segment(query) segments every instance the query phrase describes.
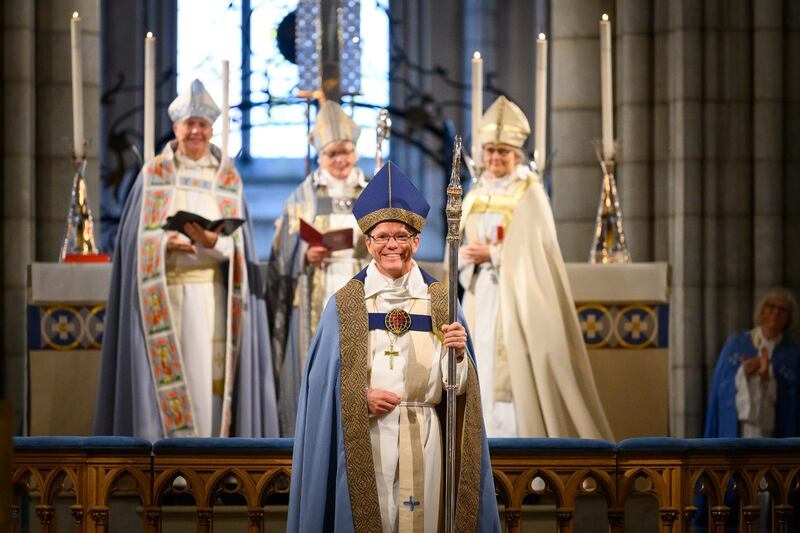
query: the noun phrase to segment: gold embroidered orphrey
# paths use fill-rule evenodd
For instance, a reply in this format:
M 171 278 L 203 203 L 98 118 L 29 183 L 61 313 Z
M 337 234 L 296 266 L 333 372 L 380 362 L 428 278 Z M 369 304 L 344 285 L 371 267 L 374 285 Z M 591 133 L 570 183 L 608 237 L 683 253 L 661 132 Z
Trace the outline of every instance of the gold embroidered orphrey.
M 349 497 L 355 531 L 381 531 L 382 527 L 369 429 L 369 416 L 365 391 L 368 386 L 368 348 L 369 330 L 363 283 L 354 279 L 337 292 L 335 297 L 340 331 L 340 387 L 341 421 L 343 433 Z M 476 531 L 480 500 L 482 439 L 483 425 L 481 414 L 481 402 L 476 370 L 470 358 L 466 358 L 470 365 L 460 435 L 460 463 L 458 467 L 457 499 L 455 521 L 459 532 Z M 441 339 L 440 327 L 447 322 L 447 286 L 440 282 L 434 282 L 430 286 L 433 333 Z

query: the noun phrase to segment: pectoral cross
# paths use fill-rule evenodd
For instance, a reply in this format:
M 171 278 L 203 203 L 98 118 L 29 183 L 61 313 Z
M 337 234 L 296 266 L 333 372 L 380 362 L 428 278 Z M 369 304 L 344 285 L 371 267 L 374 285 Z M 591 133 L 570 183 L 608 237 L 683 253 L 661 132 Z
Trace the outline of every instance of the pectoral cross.
M 394 366 L 393 365 L 393 361 L 395 357 L 399 356 L 399 352 L 395 350 L 392 344 L 388 349 L 384 351 L 384 355 L 388 357 L 389 357 L 389 366 L 390 370 L 393 370 Z

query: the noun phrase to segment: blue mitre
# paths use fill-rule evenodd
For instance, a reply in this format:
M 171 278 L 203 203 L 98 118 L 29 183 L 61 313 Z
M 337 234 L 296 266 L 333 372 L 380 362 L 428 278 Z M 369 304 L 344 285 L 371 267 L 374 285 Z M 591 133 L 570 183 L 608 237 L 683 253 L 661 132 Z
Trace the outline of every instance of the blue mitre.
M 353 206 L 353 213 L 362 232 L 366 234 L 377 224 L 387 221 L 398 221 L 406 224 L 419 233 L 423 230 L 430 207 L 422 194 L 399 168 L 390 161 L 380 170 L 374 176 L 355 202 Z

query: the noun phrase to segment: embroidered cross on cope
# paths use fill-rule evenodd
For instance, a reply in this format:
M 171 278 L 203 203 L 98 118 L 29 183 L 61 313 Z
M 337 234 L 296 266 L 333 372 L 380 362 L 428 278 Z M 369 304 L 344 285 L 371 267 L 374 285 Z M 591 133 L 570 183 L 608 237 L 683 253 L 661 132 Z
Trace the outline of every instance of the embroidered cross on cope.
M 415 507 L 420 505 L 420 502 L 414 499 L 413 495 L 411 495 L 408 500 L 403 502 L 404 507 L 405 506 L 410 508 L 409 509 L 412 513 L 415 509 Z

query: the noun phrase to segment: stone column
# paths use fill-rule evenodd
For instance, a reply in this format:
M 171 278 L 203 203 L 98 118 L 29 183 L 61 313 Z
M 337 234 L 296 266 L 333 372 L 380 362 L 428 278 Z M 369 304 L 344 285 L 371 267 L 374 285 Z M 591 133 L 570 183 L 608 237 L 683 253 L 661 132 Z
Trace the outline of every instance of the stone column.
M 721 293 L 721 274 L 725 251 L 722 244 L 721 203 L 721 191 L 725 186 L 725 179 L 720 170 L 721 160 L 720 134 L 722 109 L 721 35 L 720 0 L 708 0 L 704 5 L 703 63 L 704 62 L 703 127 L 703 262 L 704 266 L 703 283 L 703 313 L 705 326 L 703 343 L 704 363 L 707 369 L 713 370 L 720 348 L 720 338 L 724 339 L 730 332 L 723 330 L 718 312 L 722 304 Z M 706 391 L 711 382 L 711 371 L 707 371 L 705 378 Z
M 26 266 L 34 259 L 35 209 L 35 165 L 36 149 L 34 135 L 34 123 L 36 116 L 35 93 L 35 36 L 36 26 L 34 1 L 19 0 L 4 2 L 3 7 L 3 84 L 2 88 L 3 100 L 3 179 L 2 209 L 3 221 L 2 244 L 3 256 L 2 267 L 3 303 L 2 319 L 3 333 L 3 396 L 13 402 L 15 435 L 22 415 L 23 399 L 23 376 L 25 345 Z
M 543 17 L 547 10 L 542 1 L 514 0 L 499 3 L 474 0 L 464 0 L 463 64 L 463 80 L 465 84 L 471 84 L 471 59 L 474 51 L 480 51 L 484 61 L 484 82 L 483 111 L 488 109 L 500 92 L 519 105 L 529 120 L 532 131 L 534 122 L 535 42 L 539 31 L 547 31 L 546 21 Z M 467 106 L 463 113 L 466 136 L 471 130 L 470 112 L 471 94 L 467 88 L 462 97 Z M 533 131 L 526 144 L 526 151 L 533 153 Z
M 501 92 L 519 105 L 528 118 L 533 131 L 534 111 L 535 41 L 538 35 L 537 26 L 545 30 L 544 21 L 536 20 L 536 9 L 542 10 L 538 3 L 525 0 L 509 0 L 502 2 L 490 2 L 475 0 L 466 0 L 464 18 L 464 52 L 465 83 L 471 83 L 471 58 L 474 51 L 479 49 L 484 59 L 484 71 L 486 87 L 483 100 L 484 112 Z M 528 151 L 533 152 L 533 132 L 527 142 Z M 470 92 L 464 91 L 465 102 L 470 103 Z M 464 116 L 469 120 L 469 109 Z
M 800 2 L 784 2 L 784 40 L 785 52 L 783 56 L 784 88 L 784 110 L 785 122 L 783 142 L 784 214 L 784 232 L 783 237 L 785 269 L 785 283 L 792 289 L 795 297 L 800 298 L 800 247 L 797 242 L 797 237 L 800 233 L 800 69 L 796 68 L 797 62 L 800 57 Z
M 654 14 L 654 64 L 660 65 L 653 72 L 654 85 L 653 90 L 653 162 L 654 168 L 653 191 L 654 200 L 653 213 L 653 234 L 652 241 L 654 260 L 670 262 L 669 229 L 672 200 L 670 193 L 668 165 L 670 130 L 668 81 L 669 35 L 668 12 L 669 0 L 654 0 L 653 6 Z
M 99 237 L 99 177 L 98 156 L 99 134 L 99 0 L 38 0 L 36 4 L 36 182 L 36 261 L 57 261 L 63 240 L 74 170 L 72 163 L 72 98 L 70 64 L 70 18 L 75 10 L 80 13 L 82 26 L 84 114 L 85 134 L 88 143 L 86 180 L 91 209 L 95 217 L 95 238 Z
M 552 201 L 559 242 L 565 261 L 587 261 L 593 235 L 602 179 L 602 173 L 591 141 L 601 137 L 599 42 L 598 20 L 603 12 L 608 12 L 613 22 L 616 19 L 609 3 L 598 0 L 560 0 L 551 4 L 551 110 L 551 128 L 552 150 L 557 151 L 552 168 Z
M 753 45 L 753 116 L 754 236 L 754 251 L 755 297 L 759 297 L 765 289 L 781 284 L 783 280 L 783 147 L 782 138 L 784 130 L 783 113 L 784 62 L 783 57 L 783 2 L 779 0 L 755 0 L 753 7 Z
M 668 160 L 667 165 L 671 199 L 669 230 L 670 262 L 672 266 L 672 295 L 670 325 L 671 379 L 670 402 L 671 434 L 680 437 L 697 435 L 701 430 L 703 422 L 702 353 L 702 321 L 698 319 L 702 309 L 702 127 L 702 70 L 701 43 L 702 7 L 692 0 L 678 0 L 667 2 L 668 35 L 667 84 L 669 133 Z
M 616 69 L 617 118 L 618 132 L 621 148 L 618 158 L 617 175 L 626 241 L 633 261 L 651 261 L 653 257 L 652 235 L 653 229 L 653 166 L 652 162 L 653 140 L 652 88 L 653 72 L 653 6 L 651 0 L 617 0 L 617 47 L 615 55 Z
M 722 209 L 722 248 L 724 255 L 721 262 L 722 282 L 722 304 L 718 312 L 722 317 L 721 327 L 725 330 L 731 332 L 752 322 L 753 240 L 753 204 L 752 155 L 753 151 L 752 66 L 752 8 L 749 0 L 730 0 L 721 4 L 720 18 L 725 24 L 721 37 L 721 62 L 723 106 L 721 110 L 719 133 L 721 161 L 721 181 L 720 194 Z

